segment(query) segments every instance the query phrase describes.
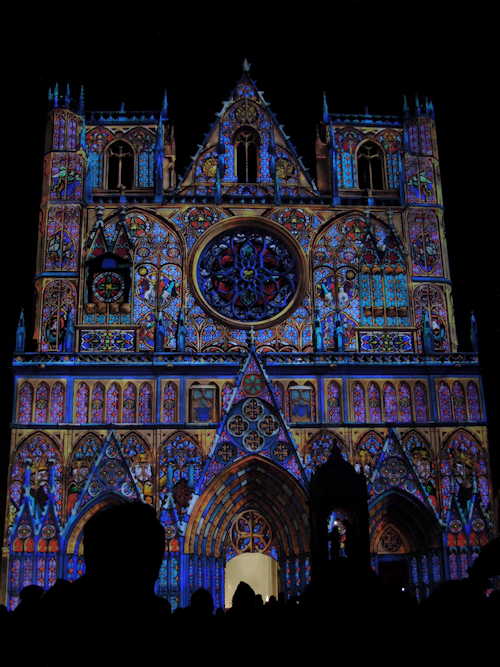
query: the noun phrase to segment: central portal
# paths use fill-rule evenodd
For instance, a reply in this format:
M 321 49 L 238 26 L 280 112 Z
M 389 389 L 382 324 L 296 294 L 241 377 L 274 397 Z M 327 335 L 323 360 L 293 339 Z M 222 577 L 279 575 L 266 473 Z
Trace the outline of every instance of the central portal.
M 278 596 L 278 566 L 276 560 L 270 556 L 259 553 L 242 553 L 228 561 L 225 570 L 225 608 L 231 607 L 232 597 L 241 580 L 251 586 L 255 593 L 261 595 L 265 603 L 271 595 Z

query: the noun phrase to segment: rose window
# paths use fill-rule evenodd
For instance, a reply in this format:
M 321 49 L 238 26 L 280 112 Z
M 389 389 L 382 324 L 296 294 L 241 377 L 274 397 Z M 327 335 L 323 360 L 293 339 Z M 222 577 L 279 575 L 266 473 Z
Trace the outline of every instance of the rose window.
M 205 244 L 199 255 L 194 274 L 197 290 L 200 297 L 211 310 L 234 325 L 247 326 L 262 323 L 285 315 L 294 303 L 298 293 L 300 270 L 298 257 L 291 241 L 287 242 L 277 233 L 261 226 L 257 221 L 254 228 L 236 227 L 220 233 Z
M 105 272 L 97 275 L 94 279 L 92 287 L 93 289 L 93 293 L 98 301 L 106 303 L 116 302 L 121 298 L 124 292 L 124 280 L 118 273 L 112 272 Z
M 252 510 L 248 510 L 238 515 L 232 525 L 231 534 L 232 542 L 235 549 L 238 553 L 248 553 L 263 552 L 267 550 L 271 544 L 272 536 L 271 528 L 268 523 L 258 512 Z

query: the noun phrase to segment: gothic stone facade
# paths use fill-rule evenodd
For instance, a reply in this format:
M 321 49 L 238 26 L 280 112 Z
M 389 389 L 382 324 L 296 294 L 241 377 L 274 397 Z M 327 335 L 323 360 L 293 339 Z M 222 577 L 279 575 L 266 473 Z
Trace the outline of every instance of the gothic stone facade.
M 316 141 L 316 181 L 312 179 L 254 82 L 245 71 L 182 179 L 176 174 L 174 133 L 165 99 L 161 112 L 86 112 L 56 90 L 51 93 L 36 273 L 36 352 L 24 353 L 22 325 L 14 360 L 15 388 L 6 530 L 2 566 L 3 595 L 13 608 L 22 587 L 32 582 L 48 588 L 58 576 L 72 580 L 83 574 L 82 525 L 104 505 L 136 498 L 153 505 L 166 528 L 167 546 L 157 590 L 175 605 L 187 603 L 191 590 L 205 585 L 223 605 L 225 563 L 239 553 L 258 551 L 279 561 L 280 588 L 289 596 L 303 589 L 310 576 L 308 485 L 314 471 L 335 447 L 368 482 L 372 566 L 382 574 L 395 563 L 405 569 L 409 587 L 422 597 L 441 579 L 460 578 L 493 531 L 484 398 L 475 353 L 458 353 L 445 236 L 434 114 L 430 101 L 393 116 L 331 114 L 325 106 Z M 342 529 L 342 511 L 334 516 Z

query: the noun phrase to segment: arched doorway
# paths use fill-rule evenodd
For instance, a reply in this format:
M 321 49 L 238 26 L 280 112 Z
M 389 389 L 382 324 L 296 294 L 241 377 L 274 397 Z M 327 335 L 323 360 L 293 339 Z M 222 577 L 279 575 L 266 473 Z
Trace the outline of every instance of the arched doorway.
M 239 583 L 242 581 L 250 585 L 256 594 L 260 594 L 265 603 L 271 595 L 278 596 L 278 565 L 276 560 L 267 554 L 255 553 L 241 553 L 227 562 L 225 570 L 225 584 L 224 588 L 225 596 L 225 606 L 230 608 L 233 595 Z
M 243 566 L 248 574 L 251 565 L 261 563 L 258 587 L 269 591 L 269 585 L 265 583 L 270 577 L 275 579 L 274 590 L 278 590 L 288 596 L 301 592 L 309 581 L 310 561 L 309 514 L 305 489 L 285 470 L 260 456 L 250 456 L 225 469 L 211 482 L 194 507 L 185 535 L 184 551 L 189 571 L 188 583 L 181 604 L 187 604 L 192 591 L 201 586 L 210 589 L 216 606 L 230 605 L 230 600 L 225 599 L 227 574 Z M 265 559 L 240 558 L 241 555 L 264 555 Z
M 399 490 L 394 489 L 378 497 L 370 506 L 370 549 L 372 557 L 372 564 L 381 578 L 391 586 L 407 590 L 419 598 L 426 597 L 435 585 L 444 578 L 443 573 L 441 538 L 441 531 L 436 518 L 429 508 L 412 496 Z

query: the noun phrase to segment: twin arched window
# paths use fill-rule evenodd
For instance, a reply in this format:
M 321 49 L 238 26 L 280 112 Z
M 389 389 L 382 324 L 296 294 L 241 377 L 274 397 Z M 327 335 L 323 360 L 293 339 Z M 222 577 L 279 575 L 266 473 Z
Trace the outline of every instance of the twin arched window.
M 381 190 L 385 189 L 385 181 L 384 174 L 385 168 L 383 152 L 379 145 L 372 141 L 366 141 L 359 147 L 357 155 L 358 185 L 361 190 Z

